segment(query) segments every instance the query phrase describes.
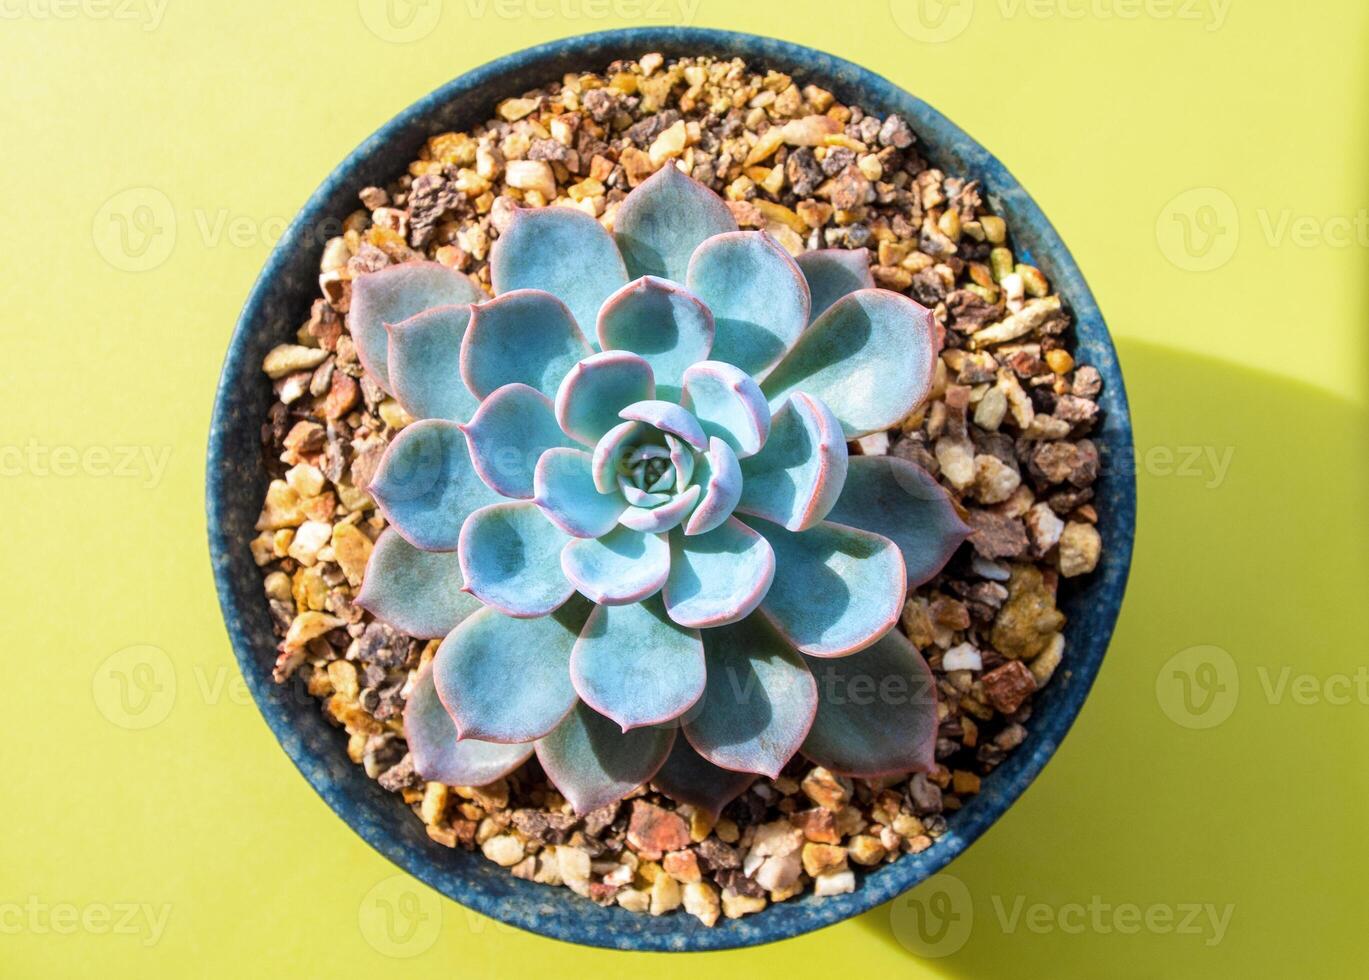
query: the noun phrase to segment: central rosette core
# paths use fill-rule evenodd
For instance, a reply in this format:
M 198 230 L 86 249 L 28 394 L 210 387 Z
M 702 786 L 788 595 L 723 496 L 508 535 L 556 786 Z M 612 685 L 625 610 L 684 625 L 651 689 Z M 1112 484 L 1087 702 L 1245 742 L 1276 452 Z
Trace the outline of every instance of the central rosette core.
M 591 465 L 595 488 L 601 495 L 618 494 L 626 505 L 618 522 L 634 530 L 657 534 L 683 524 L 686 535 L 704 533 L 725 521 L 737 503 L 741 487 L 740 467 L 733 449 L 717 437 L 709 438 L 695 415 L 678 404 L 653 399 L 631 403 L 618 414 L 623 421 L 608 431 L 596 444 Z

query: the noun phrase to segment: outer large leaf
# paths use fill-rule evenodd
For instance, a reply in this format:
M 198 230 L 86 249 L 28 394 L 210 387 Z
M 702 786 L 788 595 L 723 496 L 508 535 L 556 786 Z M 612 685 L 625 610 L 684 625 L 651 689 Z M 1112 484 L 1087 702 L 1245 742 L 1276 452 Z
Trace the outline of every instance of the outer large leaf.
M 478 401 L 460 380 L 460 355 L 462 342 L 471 313 L 471 306 L 440 306 L 418 314 L 398 324 L 389 325 L 389 375 L 390 385 L 398 402 L 415 418 L 437 418 L 460 422 L 468 420 L 477 408 Z
M 464 582 L 457 554 L 453 552 L 428 552 L 417 549 L 392 528 L 387 528 L 376 541 L 356 604 L 402 632 L 422 639 L 443 638 L 469 616 L 482 607 L 479 601 L 462 591 Z
M 938 573 L 970 533 L 968 526 L 961 520 L 949 495 L 928 473 L 912 462 L 892 456 L 851 457 L 844 487 L 827 519 L 832 522 L 862 529 L 886 536 L 898 546 L 905 560 L 909 589 L 923 584 Z
M 825 249 L 806 252 L 795 258 L 809 285 L 811 299 L 810 322 L 814 321 L 833 304 L 847 294 L 863 289 L 876 288 L 869 265 L 869 253 L 865 248 L 855 249 Z
M 844 657 L 868 646 L 894 627 L 905 600 L 905 569 L 901 554 L 892 542 L 877 534 L 826 522 L 798 535 L 761 520 L 750 518 L 746 521 L 763 535 L 776 553 L 776 576 L 760 608 L 789 642 L 805 653 L 821 657 Z
M 590 609 L 584 601 L 572 600 L 548 616 L 532 619 L 510 618 L 489 607 L 472 615 L 445 639 L 433 660 L 433 678 L 438 694 L 453 720 L 459 736 L 503 743 L 525 743 L 551 732 L 577 701 L 569 674 L 570 654 Z
M 665 763 L 655 775 L 653 782 L 658 789 L 678 802 L 699 807 L 705 810 L 716 820 L 724 807 L 743 793 L 758 778 L 754 773 L 735 772 L 717 767 L 702 757 L 691 747 L 686 739 L 677 737 Z
M 741 462 L 743 481 L 737 512 L 761 517 L 795 531 L 812 527 L 826 516 L 838 497 L 847 472 L 847 449 L 837 420 L 820 400 L 799 393 L 784 403 L 772 419 L 770 436 L 761 452 Z
M 927 771 L 933 767 L 937 722 L 935 682 L 929 669 L 909 640 L 895 629 L 867 650 L 845 658 L 809 662 L 817 682 L 819 701 L 816 717 L 802 749 L 805 756 L 837 773 L 868 779 L 912 771 Z
M 478 477 L 468 454 L 466 440 L 458 425 L 449 421 L 433 419 L 410 423 L 388 446 L 368 490 L 394 529 L 414 546 L 426 551 L 455 551 L 463 521 L 473 510 L 501 499 Z
M 564 304 L 549 293 L 534 288 L 502 293 L 498 298 L 475 306 L 463 342 L 460 362 L 462 378 L 469 390 L 479 398 L 484 398 L 506 384 L 523 383 L 538 390 L 548 397 L 554 397 L 563 379 L 578 361 L 592 353 L 591 347 Z
M 812 723 L 818 697 L 813 677 L 801 656 L 764 619 L 754 616 L 734 625 L 704 631 L 709 670 L 707 687 L 698 707 L 689 714 L 683 730 L 696 751 L 715 765 L 734 770 L 763 773 L 775 778 L 799 748 Z
M 766 232 L 736 232 L 713 237 L 699 246 L 690 261 L 686 284 L 712 311 L 716 327 L 711 359 L 733 364 L 752 376 L 761 377 L 795 345 L 808 322 L 810 305 L 808 286 L 794 259 Z
M 471 739 L 458 740 L 453 722 L 438 697 L 432 679 L 432 663 L 420 669 L 408 696 L 404 712 L 404 729 L 415 770 L 422 779 L 458 786 L 483 786 L 513 771 L 532 755 L 533 744 L 500 744 Z
M 353 281 L 347 321 L 361 364 L 381 386 L 389 390 L 387 324 L 397 324 L 426 310 L 443 306 L 472 304 L 487 298 L 467 276 L 435 262 L 415 262 L 391 266 L 361 276 Z
M 850 293 L 833 304 L 809 329 L 761 386 L 776 410 L 792 394 L 803 391 L 824 401 L 839 420 L 848 440 L 895 426 L 926 397 L 932 382 L 938 345 L 932 313 L 904 295 L 877 288 Z
M 684 284 L 691 256 L 700 243 L 717 234 L 736 231 L 737 225 L 728 208 L 715 193 L 668 164 L 630 193 L 619 206 L 615 222 L 616 239 L 631 278 L 648 275 L 661 277 Z
M 705 683 L 704 647 L 698 630 L 685 628 L 670 620 L 658 598 L 653 597 L 643 602 L 618 606 L 597 606 L 589 617 L 574 648 L 570 664 L 571 677 L 577 693 L 594 710 L 618 723 L 623 731 L 666 722 L 680 716 L 698 700 Z
M 630 351 L 644 358 L 651 365 L 660 398 L 673 401 L 680 398 L 682 377 L 688 367 L 707 358 L 713 342 L 714 322 L 711 312 L 700 300 L 674 282 L 645 275 L 625 286 L 608 299 L 600 311 L 596 328 L 599 344 L 604 350 L 619 349 Z
M 470 515 L 461 531 L 459 555 L 467 590 L 481 600 L 510 616 L 526 618 L 546 615 L 566 601 L 575 589 L 559 568 L 559 555 L 569 536 L 546 518 L 535 503 L 522 501 L 509 501 L 490 505 Z
M 509 224 L 490 249 L 491 281 L 497 295 L 532 288 L 549 292 L 565 304 L 582 330 L 591 331 L 602 302 L 628 280 L 626 269 L 611 236 L 595 219 L 575 209 L 556 207 L 515 210 Z
M 578 815 L 617 801 L 652 778 L 664 762 L 676 737 L 675 728 L 642 728 L 623 733 L 612 722 L 582 703 L 577 705 L 553 732 L 537 741 L 536 749 L 539 760 L 551 781 L 572 805 Z

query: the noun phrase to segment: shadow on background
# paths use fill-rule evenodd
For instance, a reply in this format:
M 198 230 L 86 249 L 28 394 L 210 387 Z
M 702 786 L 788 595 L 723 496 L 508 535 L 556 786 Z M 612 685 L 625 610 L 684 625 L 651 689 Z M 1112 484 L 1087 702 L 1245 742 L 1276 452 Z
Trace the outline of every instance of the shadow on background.
M 1131 342 L 1120 345 L 1136 430 L 1140 517 L 1130 587 L 1117 633 L 1091 696 L 1062 750 L 1011 813 L 946 873 L 857 921 L 900 955 L 937 954 L 924 962 L 950 976 L 1115 976 L 1356 975 L 1362 955 L 1356 943 L 1362 910 L 1316 897 L 1354 894 L 1369 859 L 1369 843 L 1357 824 L 1369 803 L 1363 751 L 1369 711 L 1369 657 L 1358 622 L 1369 585 L 1365 507 L 1367 423 L 1364 410 L 1312 387 L 1170 350 Z

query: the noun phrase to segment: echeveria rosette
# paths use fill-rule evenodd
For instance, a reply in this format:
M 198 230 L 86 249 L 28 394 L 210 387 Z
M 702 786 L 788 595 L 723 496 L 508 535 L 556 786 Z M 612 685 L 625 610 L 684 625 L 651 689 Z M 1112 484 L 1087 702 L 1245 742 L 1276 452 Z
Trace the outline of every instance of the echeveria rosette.
M 434 263 L 409 262 L 355 281 L 350 324 L 364 367 L 416 418 L 390 443 L 369 489 L 391 525 L 376 544 L 358 602 L 375 615 L 416 636 L 444 639 L 415 680 L 406 711 L 406 733 L 419 775 L 451 784 L 485 784 L 537 755 L 549 777 L 579 813 L 613 802 L 649 780 L 678 800 L 716 812 L 760 775 L 776 776 L 796 752 L 847 776 L 874 776 L 929 768 L 936 731 L 935 689 L 925 661 L 894 627 L 909 589 L 935 575 L 968 533 L 948 495 L 916 465 L 893 457 L 848 457 L 847 441 L 899 424 L 927 395 L 938 350 L 932 314 L 905 296 L 873 287 L 863 253 L 815 250 L 795 260 L 764 232 L 739 231 L 728 208 L 709 190 L 668 165 L 621 201 L 612 234 L 584 212 L 558 207 L 517 211 L 490 251 L 491 300 L 466 277 Z

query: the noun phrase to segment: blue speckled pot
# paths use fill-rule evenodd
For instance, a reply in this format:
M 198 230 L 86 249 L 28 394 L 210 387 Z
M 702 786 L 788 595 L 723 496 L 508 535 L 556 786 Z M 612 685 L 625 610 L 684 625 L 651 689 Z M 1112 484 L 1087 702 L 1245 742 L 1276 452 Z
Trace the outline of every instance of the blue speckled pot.
M 227 353 L 213 412 L 207 463 L 207 513 L 211 557 L 226 624 L 248 685 L 282 747 L 321 796 L 366 841 L 398 865 L 463 905 L 527 930 L 570 941 L 618 949 L 707 950 L 752 945 L 793 936 L 846 919 L 893 898 L 944 867 L 1001 816 L 1046 764 L 1078 713 L 1103 659 L 1121 604 L 1131 556 L 1135 509 L 1132 436 L 1122 376 L 1103 318 L 1070 253 L 1039 208 L 997 159 L 934 109 L 877 75 L 826 53 L 769 38 L 704 29 L 643 28 L 592 34 L 527 49 L 467 73 L 410 106 L 350 154 L 313 194 L 277 245 L 247 299 Z M 981 179 L 995 210 L 1007 217 L 1019 253 L 1041 268 L 1065 298 L 1075 315 L 1079 358 L 1102 372 L 1104 422 L 1095 436 L 1104 460 L 1095 501 L 1105 545 L 1101 567 L 1084 581 L 1068 583 L 1061 600 L 1068 615 L 1066 664 L 1036 701 L 1030 736 L 984 783 L 982 792 L 949 819 L 949 831 L 935 846 L 864 875 L 855 893 L 826 899 L 802 897 L 709 929 L 685 914 L 652 917 L 595 905 L 568 892 L 516 879 L 478 854 L 449 849 L 431 841 L 411 813 L 347 759 L 344 740 L 310 699 L 270 681 L 275 644 L 261 582 L 248 548 L 267 480 L 260 462 L 259 433 L 272 395 L 259 367 L 268 349 L 291 338 L 316 295 L 320 247 L 308 231 L 354 210 L 358 190 L 401 174 L 428 135 L 467 128 L 491 116 L 497 101 L 560 78 L 567 71 L 601 69 L 613 60 L 651 52 L 737 56 L 831 89 L 845 102 L 904 116 L 918 133 L 922 152 L 946 172 Z

